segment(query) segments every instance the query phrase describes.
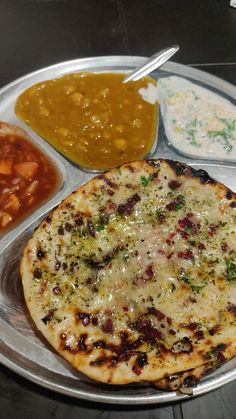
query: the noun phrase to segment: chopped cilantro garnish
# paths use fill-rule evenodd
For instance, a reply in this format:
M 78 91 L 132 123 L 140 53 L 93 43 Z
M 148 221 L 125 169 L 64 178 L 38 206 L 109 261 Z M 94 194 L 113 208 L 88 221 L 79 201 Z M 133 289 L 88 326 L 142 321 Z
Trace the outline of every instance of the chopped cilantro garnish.
M 233 262 L 228 259 L 224 262 L 226 262 L 226 268 L 227 278 L 229 281 L 233 281 L 236 280 L 236 266 Z
M 207 134 L 209 138 L 213 139 L 215 137 L 221 137 L 225 139 L 229 138 L 228 137 L 227 132 L 224 130 L 209 130 L 211 131 L 207 131 Z
M 190 122 L 190 126 L 191 124 L 194 128 L 195 126 L 196 128 L 197 124 L 198 121 L 196 117 Z
M 188 284 L 192 283 L 191 282 L 191 279 L 186 273 L 184 269 L 180 269 L 178 277 L 178 279 Z
M 97 232 L 102 231 L 105 229 L 105 226 L 101 224 L 97 224 L 99 225 L 96 225 L 96 231 L 99 231 Z
M 230 140 L 233 140 L 234 135 L 236 127 L 236 120 L 227 119 L 223 118 L 216 118 L 220 121 L 225 124 L 225 128 L 224 128 L 220 130 L 211 130 L 207 132 L 208 137 L 213 140 L 219 138 L 219 140 L 223 140 L 223 144 L 224 150 L 229 153 L 232 149 L 232 145 L 230 144 Z
M 146 176 L 148 177 L 142 176 L 141 177 L 141 183 L 143 187 L 147 187 L 150 182 L 152 178 L 151 179 L 151 175 Z
M 191 288 L 194 292 L 199 293 L 201 289 L 205 287 L 204 283 L 203 285 L 195 285 L 191 284 Z
M 184 129 L 182 129 L 182 133 L 188 136 L 189 141 L 190 139 L 190 144 L 196 147 L 201 147 L 201 144 L 200 144 L 196 141 L 197 125 L 199 123 L 197 119 L 198 118 L 194 118 L 193 120 L 188 123 Z
M 201 289 L 205 287 L 205 284 L 201 284 L 197 285 L 192 284 L 192 278 L 186 273 L 184 269 L 180 269 L 178 277 L 178 279 L 188 284 L 192 291 L 196 292 L 197 294 L 199 293 Z
M 128 262 L 130 257 L 129 254 L 124 254 L 123 256 L 123 260 L 126 262 Z
M 184 230 L 186 231 L 184 232 L 191 233 L 192 233 L 192 227 L 191 226 L 187 226 Z
M 181 194 L 177 196 L 175 209 L 178 210 L 182 209 L 183 208 L 185 204 L 185 200 L 183 194 L 182 196 Z

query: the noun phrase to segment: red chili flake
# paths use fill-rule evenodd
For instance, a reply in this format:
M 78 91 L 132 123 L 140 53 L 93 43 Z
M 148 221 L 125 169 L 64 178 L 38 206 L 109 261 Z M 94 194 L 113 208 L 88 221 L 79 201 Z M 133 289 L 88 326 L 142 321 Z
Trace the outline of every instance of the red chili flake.
M 91 285 L 93 281 L 94 280 L 90 277 L 88 277 L 85 282 L 86 282 L 87 285 Z
M 219 325 L 215 325 L 213 328 L 209 329 L 209 332 L 210 336 L 214 336 L 220 329 L 220 326 Z
M 184 204 L 184 201 L 182 196 L 177 197 L 175 200 L 174 200 L 170 202 L 170 203 L 166 205 L 166 209 L 170 211 L 176 211 L 182 208 L 183 208 Z
M 173 190 L 174 190 L 180 187 L 181 185 L 181 183 L 176 180 L 172 180 L 168 182 L 168 186 Z
M 90 322 L 90 315 L 86 313 L 77 313 L 76 317 L 77 317 L 78 320 L 82 320 L 81 321 L 83 325 L 83 326 L 87 326 Z
M 166 239 L 166 243 L 170 246 L 172 245 L 172 241 L 170 239 Z
M 169 259 L 173 256 L 174 252 L 170 253 L 168 256 L 167 254 L 167 259 Z
M 138 331 L 144 335 L 143 338 L 145 341 L 150 343 L 153 344 L 157 341 L 156 340 L 161 338 L 162 336 L 161 332 L 159 330 L 152 326 L 151 320 L 150 319 L 146 320 L 143 320 L 141 316 L 137 321 L 136 323 L 136 327 Z
M 94 237 L 95 237 L 95 230 L 93 222 L 90 220 L 88 220 L 87 223 L 87 227 L 91 236 Z
M 112 333 L 113 329 L 113 323 L 112 319 L 107 319 L 103 325 L 102 327 L 103 331 L 108 333 Z
M 213 224 L 209 226 L 208 235 L 212 237 L 217 233 L 217 225 L 213 225 Z
M 57 260 L 55 264 L 55 270 L 58 271 L 59 270 L 61 266 L 61 262 Z
M 98 178 L 103 180 L 108 186 L 114 189 L 117 189 L 118 187 L 118 185 L 110 179 L 108 178 L 104 175 L 99 175 Z
M 176 335 L 176 331 L 175 331 L 172 329 L 170 329 L 169 332 L 171 335 Z
M 204 332 L 200 330 L 198 331 L 197 331 L 194 333 L 195 337 L 199 340 L 204 339 Z
M 58 229 L 58 234 L 60 235 L 64 235 L 64 230 L 62 226 L 61 225 Z
M 78 347 L 83 350 L 85 351 L 87 349 L 87 345 L 86 345 L 85 341 L 87 337 L 87 334 L 81 334 L 77 342 L 76 343 L 77 347 Z M 78 352 L 78 349 L 77 351 L 75 350 L 72 352 Z
M 136 193 L 137 194 L 132 195 L 131 197 L 127 199 L 127 203 L 130 204 L 134 205 L 135 204 L 141 200 L 140 196 Z
M 45 316 L 41 319 L 46 326 L 49 322 L 50 322 L 54 315 L 54 310 L 49 310 L 47 315 Z
M 68 335 L 64 332 L 62 332 L 60 337 L 61 337 L 62 340 L 66 340 L 67 336 Z
M 127 215 L 131 215 L 134 210 L 134 205 L 132 204 L 126 203 L 125 206 L 125 211 Z
M 164 319 L 166 317 L 164 313 L 154 307 L 149 307 L 148 309 L 148 313 L 151 314 L 155 315 L 155 317 L 156 317 L 158 321 L 160 321 Z
M 140 375 L 142 371 L 141 368 L 136 365 L 133 365 L 132 370 L 135 374 L 139 376 Z
M 110 210 L 115 210 L 117 207 L 117 205 L 113 202 L 109 202 L 107 208 Z
M 165 314 L 158 310 L 156 310 L 155 315 L 157 317 L 158 321 L 160 321 L 164 319 L 165 318 Z
M 236 317 L 236 305 L 233 304 L 229 304 L 227 308 L 227 310 L 231 313 Z
M 53 290 L 54 294 L 59 295 L 61 292 L 61 288 L 58 286 L 54 287 Z
M 110 190 L 112 189 L 107 189 L 107 191 L 108 195 L 113 196 L 114 195 L 114 191 Z
M 160 224 L 163 224 L 165 222 L 165 218 L 164 214 L 161 213 L 157 215 L 158 220 Z
M 122 215 L 123 214 L 126 212 L 126 209 L 124 204 L 119 204 L 118 209 L 117 207 L 117 212 Z
M 68 222 L 65 223 L 65 228 L 67 232 L 71 232 L 71 231 L 73 228 L 72 224 L 71 224 Z
M 192 303 L 196 303 L 197 301 L 194 297 L 190 296 L 189 299 L 190 302 Z
M 226 361 L 226 359 L 224 355 L 223 356 L 222 352 L 219 352 L 217 355 L 217 362 L 222 363 Z
M 98 325 L 98 318 L 96 317 L 92 317 L 92 323 L 95 327 L 96 326 Z
M 221 245 L 221 249 L 223 252 L 227 252 L 229 249 L 228 245 L 226 244 L 228 243 L 222 243 Z
M 186 232 L 182 230 L 182 231 L 179 232 L 182 238 L 186 240 L 189 238 L 189 234 Z
M 159 249 L 158 252 L 158 254 L 165 255 L 165 251 L 163 249 Z
M 39 279 L 42 277 L 42 270 L 39 268 L 35 268 L 33 272 L 33 274 L 34 278 Z
M 175 201 L 171 201 L 170 203 L 166 205 L 166 209 L 170 211 L 175 211 L 176 209 L 177 203 Z
M 75 218 L 75 223 L 79 226 L 83 225 L 83 220 L 82 216 L 77 216 L 76 220 Z
M 154 275 L 154 267 L 151 265 L 147 266 L 147 267 L 145 271 L 146 275 L 150 278 L 152 278 Z
M 181 323 L 181 327 L 191 330 L 191 331 L 196 330 L 197 326 L 198 328 L 199 323 L 195 322 L 190 322 L 192 323 Z
M 204 244 L 203 243 L 199 243 L 198 248 L 200 250 L 205 250 L 206 248 Z
M 123 306 L 123 310 L 124 312 L 128 312 L 129 310 L 127 306 Z
M 172 324 L 172 320 L 168 315 L 166 319 L 168 324 L 171 325 Z
M 124 214 L 131 215 L 131 214 L 134 210 L 134 205 L 141 200 L 140 196 L 136 193 L 127 199 L 127 200 L 124 204 L 120 204 L 117 209 L 117 212 L 122 215 Z
M 193 254 L 192 251 L 188 250 L 185 252 L 178 252 L 177 256 L 182 259 L 188 260 L 193 258 Z
M 193 222 L 187 217 L 184 218 L 179 220 L 178 223 L 179 224 L 181 228 L 191 227 L 193 226 Z
M 105 312 L 105 314 L 110 315 L 112 314 L 112 310 L 110 309 L 106 309 Z

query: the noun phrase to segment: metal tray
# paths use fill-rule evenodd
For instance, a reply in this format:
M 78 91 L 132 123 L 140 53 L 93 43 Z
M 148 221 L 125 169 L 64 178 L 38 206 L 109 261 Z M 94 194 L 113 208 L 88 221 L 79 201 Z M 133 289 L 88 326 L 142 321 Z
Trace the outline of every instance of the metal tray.
M 9 84 L 0 90 L 0 119 L 20 125 L 30 134 L 32 138 L 54 161 L 58 167 L 62 179 L 61 186 L 54 196 L 49 201 L 0 239 L 0 362 L 21 375 L 49 389 L 68 395 L 87 400 L 107 403 L 144 405 L 156 403 L 164 403 L 180 400 L 189 396 L 174 392 L 165 392 L 154 388 L 150 385 L 140 385 L 110 386 L 95 382 L 77 372 L 53 350 L 35 328 L 27 312 L 18 271 L 19 261 L 24 246 L 34 228 L 45 215 L 67 195 L 94 175 L 94 173 L 84 171 L 73 165 L 58 153 L 46 142 L 18 120 L 14 112 L 14 106 L 17 96 L 27 87 L 37 82 L 63 75 L 67 73 L 82 71 L 128 71 L 144 63 L 144 57 L 118 56 L 108 56 L 73 60 L 48 67 L 25 76 Z M 216 161 L 196 160 L 184 157 L 171 147 L 166 137 L 162 121 L 160 119 L 157 147 L 152 157 L 163 157 L 187 162 L 196 168 L 202 168 L 219 181 L 236 191 L 236 163 L 231 163 Z M 218 93 L 236 103 L 236 87 L 220 79 L 195 69 L 172 62 L 169 62 L 160 69 L 152 74 L 155 79 L 174 74 L 186 77 Z M 199 395 L 222 386 L 236 378 L 236 358 L 235 358 L 202 380 L 193 390 L 193 396 Z

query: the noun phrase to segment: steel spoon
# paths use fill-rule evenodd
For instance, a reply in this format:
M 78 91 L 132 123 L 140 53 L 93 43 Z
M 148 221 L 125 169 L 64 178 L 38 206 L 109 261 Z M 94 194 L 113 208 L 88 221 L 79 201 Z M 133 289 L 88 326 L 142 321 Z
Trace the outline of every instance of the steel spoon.
M 124 78 L 123 83 L 125 83 L 129 81 L 136 81 L 143 77 L 144 76 L 150 73 L 154 70 L 161 66 L 167 61 L 179 50 L 179 45 L 175 45 L 171 47 L 163 50 L 155 54 L 150 58 L 142 65 L 134 70 L 134 71 L 130 73 Z

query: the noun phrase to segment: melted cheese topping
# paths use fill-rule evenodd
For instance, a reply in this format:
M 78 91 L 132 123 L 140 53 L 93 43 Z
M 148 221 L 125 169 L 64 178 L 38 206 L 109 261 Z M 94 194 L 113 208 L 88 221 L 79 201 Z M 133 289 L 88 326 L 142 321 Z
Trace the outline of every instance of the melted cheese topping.
M 191 157 L 213 159 L 236 160 L 236 107 L 227 100 L 214 93 L 187 80 L 180 77 L 173 76 L 160 79 L 158 85 L 158 97 L 160 101 L 167 136 L 169 140 L 177 150 Z

